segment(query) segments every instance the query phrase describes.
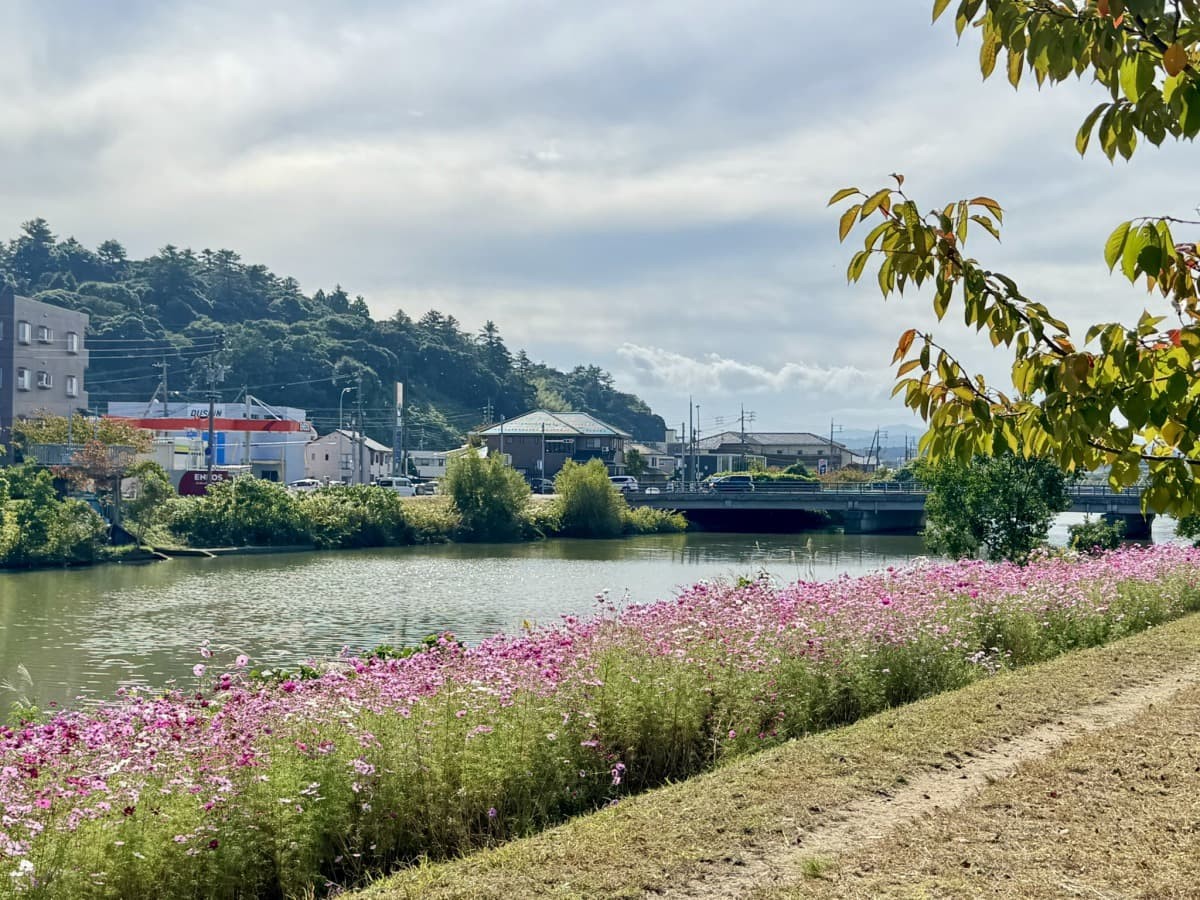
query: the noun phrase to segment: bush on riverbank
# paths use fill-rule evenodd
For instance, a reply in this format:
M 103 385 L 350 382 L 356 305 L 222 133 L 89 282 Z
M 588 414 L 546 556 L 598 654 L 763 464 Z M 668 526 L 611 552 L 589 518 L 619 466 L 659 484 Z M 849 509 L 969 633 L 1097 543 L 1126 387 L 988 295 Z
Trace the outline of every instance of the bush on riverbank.
M 408 658 L 347 659 L 314 677 L 266 684 L 242 678 L 247 661 L 199 662 L 195 691 L 136 695 L 89 712 L 63 712 L 38 725 L 0 732 L 0 852 L 12 876 L 0 891 L 53 898 L 293 896 L 357 881 L 374 870 L 423 856 L 444 857 L 540 828 L 667 779 L 681 778 L 739 755 L 1025 663 L 1122 636 L 1200 608 L 1200 550 L 1172 546 L 1125 550 L 1095 558 L 1041 560 L 1024 567 L 970 562 L 778 588 L 764 581 L 696 585 L 677 598 L 514 637 L 497 637 L 469 649 L 447 636 Z
M 610 480 L 606 465 L 598 458 L 581 465 L 569 459 L 555 478 L 556 503 L 559 507 L 562 533 L 566 535 L 603 538 L 621 535 L 623 524 L 623 513 L 628 512 L 628 504 Z
M 0 567 L 17 568 L 86 564 L 102 558 L 106 549 L 107 525 L 93 510 L 79 500 L 59 498 L 49 470 L 30 466 L 13 466 L 0 471 Z
M 450 497 L 454 507 L 461 519 L 460 538 L 471 541 L 504 541 L 516 539 L 523 534 L 523 515 L 530 498 L 530 489 L 524 478 L 505 462 L 500 455 L 492 455 L 484 461 L 474 452 L 468 452 L 451 461 L 442 484 L 443 491 Z

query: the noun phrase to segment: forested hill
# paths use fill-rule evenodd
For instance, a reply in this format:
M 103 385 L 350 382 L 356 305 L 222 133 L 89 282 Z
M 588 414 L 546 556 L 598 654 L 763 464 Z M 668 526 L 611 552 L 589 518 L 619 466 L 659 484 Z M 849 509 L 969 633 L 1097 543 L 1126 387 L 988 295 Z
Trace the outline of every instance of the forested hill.
M 484 421 L 489 403 L 494 421 L 536 408 L 587 411 L 643 440 L 661 440 L 665 424 L 639 397 L 614 390 L 611 375 L 596 366 L 578 366 L 566 373 L 509 352 L 496 325 L 489 321 L 478 335 L 465 332 L 453 315 L 431 310 L 415 321 L 402 311 L 387 320 L 373 320 L 362 296 L 351 297 L 340 287 L 306 296 L 295 279 L 276 275 L 263 266 L 245 263 L 231 250 L 195 252 L 169 245 L 145 260 L 129 259 L 121 244 L 110 239 L 92 251 L 73 238 L 58 239 L 43 219 L 25 223 L 17 239 L 0 243 L 0 282 L 9 281 L 18 292 L 42 301 L 90 313 L 89 341 L 91 360 L 86 383 L 93 405 L 114 400 L 149 400 L 160 379 L 158 363 L 166 362 L 169 390 L 201 399 L 210 360 L 224 369 L 221 397 L 232 402 L 244 389 L 268 402 L 306 408 L 322 433 L 335 426 L 342 390 L 363 376 L 366 431 L 390 445 L 395 381 L 406 383 L 408 447 L 446 448 Z M 347 413 L 356 398 L 346 393 Z

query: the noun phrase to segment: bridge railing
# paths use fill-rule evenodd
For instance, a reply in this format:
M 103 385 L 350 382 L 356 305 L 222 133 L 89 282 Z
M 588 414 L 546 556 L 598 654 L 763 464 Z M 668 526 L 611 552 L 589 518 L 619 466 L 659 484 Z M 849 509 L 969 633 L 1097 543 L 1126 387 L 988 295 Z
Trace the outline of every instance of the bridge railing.
M 929 487 L 919 482 L 833 482 L 829 483 L 786 481 L 756 482 L 752 489 L 715 489 L 706 482 L 673 483 L 663 486 L 648 486 L 630 494 L 638 498 L 661 496 L 684 498 L 709 497 L 716 495 L 741 496 L 752 494 L 793 495 L 829 494 L 846 495 L 926 495 Z M 1137 485 L 1115 492 L 1107 484 L 1075 484 L 1067 489 L 1073 498 L 1140 498 L 1145 486 Z

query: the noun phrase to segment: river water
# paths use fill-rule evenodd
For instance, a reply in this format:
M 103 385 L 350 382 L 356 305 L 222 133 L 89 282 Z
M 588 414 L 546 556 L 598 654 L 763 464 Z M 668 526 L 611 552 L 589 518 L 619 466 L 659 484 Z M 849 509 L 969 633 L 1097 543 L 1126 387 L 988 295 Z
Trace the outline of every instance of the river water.
M 597 541 L 561 540 L 509 545 L 442 545 L 381 550 L 173 560 L 161 563 L 0 574 L 0 678 L 17 691 L 0 690 L 0 713 L 21 693 L 38 704 L 111 696 L 120 685 L 191 685 L 202 640 L 216 652 L 207 665 L 219 671 L 241 652 L 257 665 L 291 665 L 342 650 L 414 643 L 432 632 L 449 630 L 468 642 L 521 627 L 523 622 L 550 624 L 565 614 L 587 614 L 597 608 L 597 593 L 619 601 L 646 602 L 672 596 L 679 587 L 701 580 L 767 572 L 779 580 L 821 580 L 903 564 L 925 553 L 917 537 L 818 532 L 796 535 L 694 533 Z M 1065 541 L 1067 517 L 1060 518 L 1051 540 Z

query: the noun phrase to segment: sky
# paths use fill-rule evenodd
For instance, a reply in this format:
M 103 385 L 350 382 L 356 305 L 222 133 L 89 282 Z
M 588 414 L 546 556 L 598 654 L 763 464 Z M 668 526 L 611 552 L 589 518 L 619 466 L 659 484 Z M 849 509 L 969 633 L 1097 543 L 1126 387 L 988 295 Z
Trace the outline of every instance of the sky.
M 883 302 L 871 278 L 847 287 L 844 272 L 853 246 L 839 244 L 828 197 L 841 186 L 883 187 L 892 171 L 904 173 L 908 192 L 928 208 L 984 193 L 1007 209 L 1003 244 L 979 237 L 970 249 L 986 265 L 1004 271 L 1078 330 L 1095 321 L 1129 320 L 1156 301 L 1105 270 L 1102 243 L 1117 222 L 1142 214 L 1195 215 L 1190 145 L 1142 149 L 1129 164 L 1074 153 L 1073 134 L 1102 93 L 1087 82 L 1015 92 L 1001 79 L 981 81 L 975 34 L 957 43 L 950 21 L 930 26 L 930 1 L 686 0 L 439 0 L 124 2 L 9 0 L 0 7 L 0 235 L 16 236 L 21 222 L 37 216 L 92 247 L 114 236 L 136 257 L 167 245 L 232 249 L 313 291 L 338 284 L 366 299 L 375 317 L 440 309 L 473 330 L 493 318 L 510 348 L 561 368 L 596 362 L 673 424 L 687 418 L 689 395 L 701 406 L 702 430 L 713 431 L 748 409 L 756 429 L 828 431 L 830 421 L 858 428 L 914 421 L 890 394 L 892 351 L 903 329 L 935 325 L 927 295 Z M 1005 379 L 1005 359 L 949 316 L 935 331 L 979 371 Z

